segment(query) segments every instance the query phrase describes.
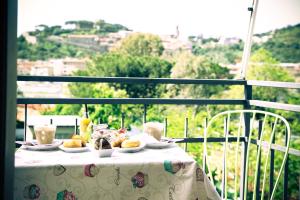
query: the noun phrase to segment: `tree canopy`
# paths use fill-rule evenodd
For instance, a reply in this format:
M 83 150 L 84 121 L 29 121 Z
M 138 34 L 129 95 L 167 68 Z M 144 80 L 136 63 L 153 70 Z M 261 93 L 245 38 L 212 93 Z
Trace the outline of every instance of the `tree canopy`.
M 175 65 L 172 69 L 171 78 L 183 78 L 204 79 L 227 79 L 233 77 L 229 73 L 228 68 L 222 67 L 218 64 L 207 58 L 202 56 L 196 56 L 186 52 L 187 53 L 181 53 L 175 56 Z M 207 97 L 207 98 L 220 92 L 226 89 L 222 86 L 218 86 L 196 85 L 183 85 L 179 86 L 176 86 L 179 91 L 179 96 L 199 98 Z
M 164 48 L 161 40 L 159 36 L 151 34 L 145 33 L 134 33 L 121 40 L 119 46 L 114 49 L 114 51 L 116 51 L 134 56 L 161 56 L 164 50 Z
M 93 58 L 89 64 L 87 72 L 90 76 L 111 77 L 140 77 L 159 78 L 163 77 L 165 78 L 169 77 L 171 72 L 172 64 L 167 61 L 161 59 L 157 57 L 145 56 L 134 56 L 126 54 L 118 53 L 106 53 L 108 54 L 99 55 Z M 119 89 L 124 89 L 130 97 L 157 97 L 161 95 L 164 89 L 161 86 L 157 85 L 122 84 L 109 84 L 112 86 Z

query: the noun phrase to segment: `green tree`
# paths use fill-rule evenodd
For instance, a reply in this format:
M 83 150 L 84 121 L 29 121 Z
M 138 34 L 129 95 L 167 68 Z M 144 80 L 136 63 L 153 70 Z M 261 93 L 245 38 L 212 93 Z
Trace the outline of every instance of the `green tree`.
M 274 58 L 270 52 L 262 48 L 254 53 L 251 57 L 251 61 L 247 75 L 247 79 L 250 80 L 274 81 L 294 82 L 295 80 L 293 76 L 285 69 L 279 66 L 278 61 Z M 286 102 L 289 97 L 288 93 L 289 92 L 285 89 L 258 87 L 254 89 L 253 96 L 254 99 L 277 101 L 284 101 Z
M 129 31 L 130 30 L 126 27 L 122 25 L 118 24 L 112 24 L 108 23 L 103 20 L 100 19 L 95 22 L 95 25 L 97 30 L 96 32 L 100 33 L 117 32 L 121 30 L 125 30 Z
M 124 90 L 117 90 L 108 86 L 108 85 L 104 83 L 92 84 L 87 84 L 79 83 L 73 84 L 72 82 L 69 86 L 71 92 L 74 97 L 99 98 L 127 98 L 128 96 Z M 121 114 L 122 110 L 120 105 L 106 104 L 97 104 L 95 105 L 88 105 L 88 110 L 91 118 L 94 123 L 102 122 L 107 123 L 112 127 L 116 128 L 120 128 L 120 122 Z M 84 109 L 84 105 L 56 105 L 54 109 L 44 111 L 43 114 L 54 115 L 82 115 Z M 129 110 L 125 113 L 128 118 L 132 115 L 131 110 L 131 106 L 123 106 L 125 110 Z
M 160 37 L 152 34 L 142 33 L 134 33 L 121 40 L 119 46 L 113 50 L 116 51 L 134 56 L 161 56 L 164 50 L 164 48 L 161 40 Z
M 171 77 L 174 78 L 182 78 L 205 79 L 223 79 L 232 78 L 227 68 L 222 67 L 218 64 L 204 57 L 198 56 L 193 55 L 190 53 L 185 52 L 175 56 L 175 66 L 173 67 Z M 208 98 L 224 90 L 224 86 L 218 86 L 196 85 L 181 85 L 176 88 L 180 91 L 176 93 L 180 96 L 186 97 L 201 98 Z
M 168 62 L 157 57 L 145 56 L 134 56 L 126 54 L 116 53 L 106 53 L 108 54 L 99 55 L 93 58 L 89 64 L 87 72 L 89 76 L 112 77 L 142 77 L 157 78 L 164 77 L 166 78 L 170 76 L 170 71 L 172 67 L 172 64 Z M 164 86 L 150 84 L 146 85 L 138 84 L 109 84 L 118 89 L 124 89 L 130 97 L 160 97 L 165 91 Z
M 299 24 L 292 26 L 288 26 L 284 28 L 280 29 L 274 31 L 271 38 L 266 42 L 262 44 L 262 47 L 266 49 L 272 53 L 274 58 L 275 58 L 281 62 L 300 62 L 300 39 L 299 41 L 300 33 L 300 24 Z

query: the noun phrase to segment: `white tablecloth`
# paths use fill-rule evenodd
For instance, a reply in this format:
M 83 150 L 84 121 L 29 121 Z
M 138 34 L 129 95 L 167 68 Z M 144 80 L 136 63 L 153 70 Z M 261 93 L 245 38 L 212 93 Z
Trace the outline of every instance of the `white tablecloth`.
M 15 185 L 14 189 L 15 199 L 40 199 L 45 200 L 62 199 L 99 200 L 97 199 L 110 200 L 162 200 L 166 199 L 171 200 L 198 200 L 219 199 L 218 195 L 202 170 L 192 158 L 176 145 L 172 147 L 164 149 L 145 149 L 139 152 L 133 153 L 122 153 L 114 152 L 111 158 L 99 158 L 93 152 L 71 153 L 67 153 L 60 150 L 48 151 L 32 151 L 20 149 L 15 153 Z

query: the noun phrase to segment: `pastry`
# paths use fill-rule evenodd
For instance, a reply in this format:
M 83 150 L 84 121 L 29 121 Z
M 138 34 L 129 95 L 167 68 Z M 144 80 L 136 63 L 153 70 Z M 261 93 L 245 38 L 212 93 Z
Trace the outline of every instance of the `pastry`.
M 75 148 L 82 147 L 82 141 L 78 139 L 70 139 L 72 140 L 64 141 L 63 146 L 67 148 Z
M 75 135 L 75 134 L 70 138 L 73 139 L 81 140 L 82 147 L 85 147 L 86 145 L 86 140 L 81 136 L 79 135 Z
M 125 137 L 117 137 L 117 138 L 113 140 L 111 144 L 113 148 L 114 147 L 121 147 L 122 142 L 125 141 Z
M 126 148 L 139 147 L 140 145 L 140 141 L 135 139 L 127 139 L 129 140 L 124 140 L 121 145 L 122 148 Z

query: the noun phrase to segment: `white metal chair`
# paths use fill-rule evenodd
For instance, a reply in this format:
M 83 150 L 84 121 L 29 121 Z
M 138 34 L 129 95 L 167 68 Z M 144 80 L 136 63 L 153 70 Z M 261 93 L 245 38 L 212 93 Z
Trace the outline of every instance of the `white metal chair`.
M 256 110 L 236 110 L 234 111 L 226 111 L 218 114 L 209 121 L 204 132 L 204 155 L 206 166 L 210 180 L 215 185 L 214 176 L 213 178 L 214 169 L 223 168 L 219 171 L 222 176 L 222 189 L 221 196 L 223 199 L 240 199 L 238 190 L 242 190 L 245 195 L 243 199 L 246 200 L 248 195 L 248 200 L 251 195 L 248 190 L 248 187 L 252 186 L 253 191 L 252 198 L 253 200 L 257 199 L 259 194 L 261 199 L 266 199 L 266 189 L 268 189 L 269 193 L 268 199 L 274 199 L 275 192 L 287 158 L 290 139 L 290 127 L 288 122 L 282 117 L 276 114 L 268 112 Z M 275 182 L 273 189 L 270 190 L 266 183 L 267 174 L 270 170 L 269 168 L 270 160 L 271 144 L 276 139 L 276 142 L 285 145 L 287 149 L 278 157 L 281 157 L 281 163 L 277 170 Z M 243 164 L 241 161 L 241 155 L 246 155 L 245 162 L 245 183 L 243 188 L 238 189 L 238 182 L 241 182 L 240 174 L 242 170 L 240 168 Z M 221 148 L 216 147 L 218 146 L 207 142 L 209 138 L 224 136 L 225 140 L 226 141 L 220 144 Z M 242 153 L 242 146 L 244 140 L 248 141 L 246 148 L 245 154 Z M 251 175 L 255 176 L 252 184 L 248 184 Z M 222 155 L 223 158 L 222 163 L 215 157 Z M 244 137 L 245 130 L 248 130 L 248 137 Z M 256 145 L 251 145 L 251 141 L 255 143 L 256 138 Z M 249 123 L 244 123 L 247 118 Z M 251 165 L 254 169 L 252 170 L 249 168 Z M 230 190 L 231 188 L 231 198 L 229 196 Z M 262 170 L 262 177 L 259 175 Z M 229 140 L 234 141 L 236 142 L 229 142 Z M 252 162 L 248 160 L 252 158 Z M 259 192 L 257 195 L 257 188 L 257 187 Z

